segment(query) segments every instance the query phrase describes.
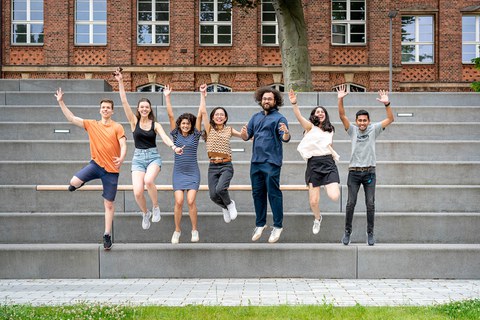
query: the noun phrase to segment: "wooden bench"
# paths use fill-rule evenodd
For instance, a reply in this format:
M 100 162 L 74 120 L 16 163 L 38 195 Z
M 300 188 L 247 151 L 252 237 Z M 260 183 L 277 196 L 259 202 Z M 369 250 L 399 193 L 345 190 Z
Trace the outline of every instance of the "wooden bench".
M 37 191 L 68 191 L 68 185 L 37 185 L 36 188 Z M 308 187 L 304 185 L 281 185 L 280 188 L 283 191 L 307 191 Z M 231 185 L 229 188 L 230 191 L 252 191 L 251 185 Z M 99 191 L 103 190 L 102 185 L 85 185 L 77 191 Z M 156 185 L 158 191 L 173 191 L 173 185 Z M 133 191 L 133 185 L 118 185 L 118 191 Z M 200 185 L 199 191 L 208 191 L 208 185 Z

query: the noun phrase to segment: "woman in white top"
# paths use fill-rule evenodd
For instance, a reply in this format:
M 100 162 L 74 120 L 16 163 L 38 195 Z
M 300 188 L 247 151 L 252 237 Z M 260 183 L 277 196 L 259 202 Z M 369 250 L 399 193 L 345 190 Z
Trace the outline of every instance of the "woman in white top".
M 314 234 L 319 234 L 322 218 L 319 207 L 320 197 L 320 186 L 324 186 L 329 198 L 334 201 L 338 201 L 340 195 L 339 184 L 340 181 L 337 167 L 335 163 L 339 158 L 338 154 L 332 148 L 334 128 L 330 122 L 327 110 L 321 106 L 316 107 L 312 110 L 308 120 L 301 115 L 297 102 L 297 98 L 294 90 L 289 90 L 289 97 L 295 115 L 304 130 L 304 136 L 297 148 L 301 155 L 307 162 L 307 166 L 305 174 L 305 181 L 309 188 L 309 200 L 310 206 L 315 218 L 312 230 Z

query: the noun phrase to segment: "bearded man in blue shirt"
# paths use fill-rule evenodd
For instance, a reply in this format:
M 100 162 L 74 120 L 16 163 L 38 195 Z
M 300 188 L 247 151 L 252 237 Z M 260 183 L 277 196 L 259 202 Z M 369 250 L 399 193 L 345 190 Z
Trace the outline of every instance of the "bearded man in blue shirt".
M 290 141 L 290 137 L 287 120 L 277 109 L 283 105 L 283 98 L 281 93 L 277 90 L 267 87 L 261 87 L 255 93 L 255 100 L 261 106 L 263 110 L 253 115 L 247 125 L 243 126 L 241 133 L 242 139 L 246 141 L 253 137 L 253 143 L 250 174 L 252 189 L 252 193 L 256 215 L 256 226 L 253 233 L 252 241 L 258 240 L 261 236 L 263 231 L 266 227 L 267 205 L 267 196 L 273 215 L 273 228 L 268 241 L 273 244 L 278 241 L 283 230 L 283 197 L 280 187 L 280 175 L 283 158 L 283 152 L 282 143 Z

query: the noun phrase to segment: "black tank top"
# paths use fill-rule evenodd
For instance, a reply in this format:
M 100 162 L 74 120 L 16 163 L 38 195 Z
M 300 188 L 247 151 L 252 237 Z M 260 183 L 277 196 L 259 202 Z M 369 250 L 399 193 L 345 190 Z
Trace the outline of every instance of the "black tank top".
M 135 130 L 133 132 L 133 136 L 134 140 L 135 148 L 140 149 L 144 149 L 155 148 L 156 146 L 156 133 L 154 129 L 155 125 L 155 123 L 153 120 L 150 130 L 146 131 L 140 128 L 140 121 L 138 120 L 136 124 Z

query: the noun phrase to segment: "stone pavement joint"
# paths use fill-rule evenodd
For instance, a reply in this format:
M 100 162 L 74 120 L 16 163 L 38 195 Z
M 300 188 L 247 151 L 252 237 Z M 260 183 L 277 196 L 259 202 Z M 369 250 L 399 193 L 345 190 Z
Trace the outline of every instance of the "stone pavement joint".
M 364 306 L 402 306 L 407 305 L 422 306 L 446 303 L 480 297 L 480 280 L 432 280 L 396 279 L 374 280 L 342 279 L 263 278 L 259 279 L 64 279 L 56 280 L 44 279 L 0 280 L 0 304 L 61 305 L 68 305 L 80 303 L 91 303 L 108 304 L 181 306 L 190 305 L 235 306 L 308 305 L 331 304 L 335 306 L 353 306 L 357 304 Z

